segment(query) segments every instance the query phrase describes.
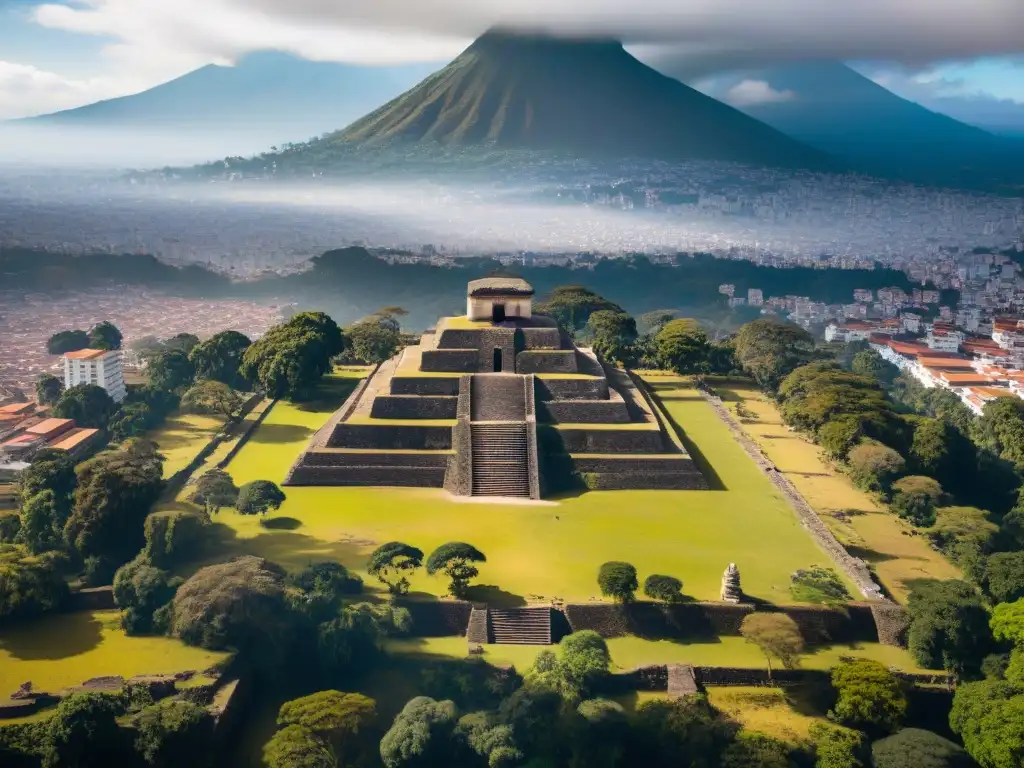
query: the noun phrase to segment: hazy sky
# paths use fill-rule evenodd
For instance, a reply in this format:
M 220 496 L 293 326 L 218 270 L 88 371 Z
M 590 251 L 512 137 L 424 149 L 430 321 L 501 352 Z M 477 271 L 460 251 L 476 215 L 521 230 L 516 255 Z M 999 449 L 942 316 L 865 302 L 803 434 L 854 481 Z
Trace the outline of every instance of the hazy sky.
M 824 56 L 872 62 L 872 73 L 899 90 L 1009 99 L 1024 103 L 1024 0 L 213 0 L 66 0 L 44 4 L 34 0 L 0 0 L 0 118 L 45 112 L 139 91 L 210 62 L 229 62 L 249 51 L 277 48 L 313 59 L 381 64 L 399 61 L 443 61 L 455 55 L 475 36 L 496 23 L 558 32 L 614 34 L 645 55 L 672 53 L 692 59 L 696 68 L 716 67 L 738 56 L 745 64 Z

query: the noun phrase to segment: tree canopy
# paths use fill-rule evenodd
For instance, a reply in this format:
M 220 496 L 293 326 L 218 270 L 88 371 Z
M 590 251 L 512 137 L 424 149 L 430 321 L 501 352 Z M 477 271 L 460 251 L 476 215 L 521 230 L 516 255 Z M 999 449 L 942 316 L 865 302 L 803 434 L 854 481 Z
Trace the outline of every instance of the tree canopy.
M 778 659 L 787 670 L 798 666 L 800 654 L 804 651 L 805 641 L 796 623 L 787 615 L 783 613 L 756 612 L 744 617 L 739 631 L 746 641 L 757 646 L 767 659 L 770 677 L 772 658 Z
M 394 541 L 385 543 L 377 548 L 371 553 L 366 571 L 387 586 L 390 593 L 395 594 L 407 594 L 409 587 L 409 582 L 406 574 L 422 567 L 424 554 L 420 549 L 401 542 Z
M 42 374 L 37 379 L 35 387 L 35 393 L 37 402 L 41 405 L 53 405 L 57 403 L 64 389 L 63 381 L 59 378 L 50 374 Z
M 814 354 L 814 340 L 810 333 L 800 327 L 774 318 L 769 317 L 755 320 L 743 326 L 736 336 L 736 360 L 741 366 L 764 389 L 775 389 L 788 374 L 811 361 Z
M 902 723 L 906 714 L 908 703 L 899 681 L 884 665 L 872 660 L 861 659 L 841 663 L 832 669 L 831 678 L 837 697 L 832 713 L 836 721 L 843 725 L 860 730 L 881 734 L 894 732 Z
M 200 475 L 190 496 L 190 500 L 203 506 L 208 515 L 216 514 L 221 508 L 235 506 L 239 493 L 239 489 L 227 472 L 221 469 L 214 468 Z
M 48 340 L 46 346 L 48 352 L 52 355 L 61 355 L 87 348 L 89 345 L 89 334 L 83 330 L 68 330 L 55 333 Z
M 921 666 L 934 669 L 943 668 L 962 675 L 978 668 L 990 645 L 989 615 L 979 595 L 971 585 L 961 580 L 919 583 L 911 592 L 907 606 L 910 619 L 908 638 L 909 649 Z
M 654 345 L 657 357 L 662 366 L 681 374 L 693 374 L 707 372 L 709 365 L 710 343 L 707 335 L 695 320 L 684 318 L 671 320 L 662 326 L 654 338 Z
M 182 397 L 181 404 L 184 409 L 194 413 L 214 414 L 228 419 L 236 415 L 240 410 L 243 404 L 242 398 L 228 385 L 218 381 L 210 380 L 201 380 L 192 385 Z
M 658 574 L 652 574 L 645 579 L 643 587 L 644 594 L 649 598 L 669 603 L 680 602 L 683 598 L 682 591 L 683 585 L 682 581 L 675 577 Z
M 343 351 L 345 342 L 342 331 L 330 317 L 320 312 L 303 312 L 294 316 L 286 323 L 273 327 L 262 337 L 245 350 L 239 370 L 240 375 L 271 397 L 299 398 L 307 394 L 323 375 L 332 370 L 332 359 Z
M 217 334 L 193 347 L 189 353 L 189 357 L 194 367 L 197 378 L 218 381 L 234 388 L 240 387 L 243 383 L 239 375 L 239 370 L 245 353 L 252 343 L 248 337 L 236 331 L 228 330 Z
M 430 576 L 442 571 L 450 580 L 449 593 L 454 597 L 464 597 L 469 581 L 479 575 L 479 570 L 473 563 L 487 562 L 485 555 L 473 546 L 462 542 L 449 542 L 440 546 L 431 553 L 426 564 L 426 571 Z
M 382 317 L 372 316 L 346 328 L 345 334 L 350 350 L 351 357 L 360 362 L 370 365 L 384 362 L 394 356 L 401 343 L 401 333 L 396 323 L 389 323 Z
M 116 409 L 116 404 L 104 388 L 90 384 L 79 384 L 63 391 L 52 411 L 53 416 L 60 418 L 73 419 L 78 427 L 105 429 Z
M 123 337 L 119 329 L 109 321 L 102 321 L 94 326 L 89 332 L 89 348 L 93 349 L 112 350 L 117 350 L 121 349 Z
M 611 561 L 600 565 L 597 581 L 602 594 L 621 602 L 632 602 L 638 587 L 637 571 L 634 566 L 625 562 Z
M 871 746 L 871 757 L 874 768 L 971 768 L 974 764 L 967 753 L 960 746 L 930 731 L 914 728 L 906 728 L 892 735 L 877 741 Z
M 239 490 L 235 503 L 235 508 L 239 513 L 249 515 L 265 515 L 268 511 L 278 509 L 286 500 L 286 495 L 274 482 L 266 480 L 256 480 L 243 485 Z
M 187 352 L 180 349 L 168 349 L 153 356 L 147 364 L 146 371 L 151 386 L 161 390 L 179 393 L 189 387 L 195 378 L 195 368 Z

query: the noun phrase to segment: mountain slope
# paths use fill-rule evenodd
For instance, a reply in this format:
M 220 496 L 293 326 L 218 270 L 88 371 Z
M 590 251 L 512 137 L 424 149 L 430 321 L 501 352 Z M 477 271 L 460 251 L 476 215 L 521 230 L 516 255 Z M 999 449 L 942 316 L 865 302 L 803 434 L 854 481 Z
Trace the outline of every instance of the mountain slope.
M 724 160 L 763 165 L 818 168 L 830 167 L 828 158 L 733 109 L 649 68 L 627 53 L 617 41 L 575 40 L 493 31 L 485 34 L 450 64 L 405 93 L 330 138 L 343 143 L 433 142 L 454 146 L 492 144 L 502 147 L 565 151 L 582 156 L 642 157 L 667 160 L 692 158 Z
M 978 183 L 1008 181 L 1024 161 L 1024 144 L 992 134 L 902 98 L 838 61 L 819 61 L 789 65 L 717 78 L 715 87 L 706 92 L 726 99 L 732 87 L 744 80 L 766 82 L 779 100 L 737 106 L 741 111 L 805 143 L 836 156 L 845 157 L 864 169 L 924 181 Z
M 433 68 L 427 65 L 372 67 L 308 61 L 278 52 L 261 52 L 248 55 L 231 67 L 209 65 L 138 94 L 103 101 L 77 108 L 18 121 L 31 124 L 91 128 L 201 128 L 221 131 L 227 129 L 288 131 L 297 140 L 339 128 L 412 85 Z

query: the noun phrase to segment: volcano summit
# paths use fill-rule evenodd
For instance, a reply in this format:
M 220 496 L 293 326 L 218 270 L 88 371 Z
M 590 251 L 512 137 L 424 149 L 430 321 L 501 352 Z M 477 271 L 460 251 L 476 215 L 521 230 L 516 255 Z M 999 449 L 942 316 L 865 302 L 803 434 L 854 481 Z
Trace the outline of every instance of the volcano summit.
M 634 157 L 671 161 L 689 159 L 733 161 L 755 165 L 825 169 L 830 168 L 829 156 L 796 141 L 746 115 L 648 67 L 626 52 L 620 43 L 612 40 L 570 39 L 492 30 L 477 40 L 455 60 L 407 92 L 329 138 L 330 142 L 376 145 L 400 143 L 433 143 L 449 146 L 491 145 L 511 149 L 550 150 L 597 158 Z

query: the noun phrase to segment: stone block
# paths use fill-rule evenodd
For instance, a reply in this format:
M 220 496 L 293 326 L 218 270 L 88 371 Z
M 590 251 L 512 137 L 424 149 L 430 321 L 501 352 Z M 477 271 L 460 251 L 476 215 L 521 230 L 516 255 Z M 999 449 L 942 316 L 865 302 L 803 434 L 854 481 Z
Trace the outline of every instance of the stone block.
M 479 352 L 474 349 L 437 349 L 423 351 L 421 358 L 421 370 L 427 372 L 475 372 L 479 370 Z
M 431 420 L 456 418 L 457 397 L 447 396 L 378 395 L 373 402 L 371 413 L 372 418 L 393 419 L 418 419 Z
M 315 466 L 300 465 L 294 469 L 285 485 L 290 486 L 366 486 L 399 487 L 423 487 L 440 488 L 444 486 L 445 468 L 439 468 L 408 466 L 353 466 L 349 467 Z
M 457 396 L 459 391 L 459 377 L 452 376 L 436 377 L 406 377 L 396 376 L 392 378 L 390 391 L 392 395 L 452 396 Z
M 600 454 L 623 453 L 663 453 L 667 451 L 661 432 L 656 430 L 566 428 L 558 430 L 566 452 L 573 454 L 580 453 L 596 453 Z
M 523 374 L 534 373 L 576 373 L 578 369 L 575 350 L 554 350 L 529 350 L 518 352 L 516 359 L 516 371 Z
M 610 399 L 608 400 L 578 400 L 542 401 L 539 408 L 541 418 L 554 423 L 627 423 L 631 421 L 630 415 L 625 403 L 620 399 Z
M 575 379 L 541 378 L 537 377 L 537 396 L 539 401 L 566 400 L 607 400 L 609 396 L 609 388 L 606 378 Z
M 373 449 L 412 450 L 448 450 L 452 448 L 451 427 L 445 426 L 393 425 L 339 423 L 334 430 L 327 447 Z

